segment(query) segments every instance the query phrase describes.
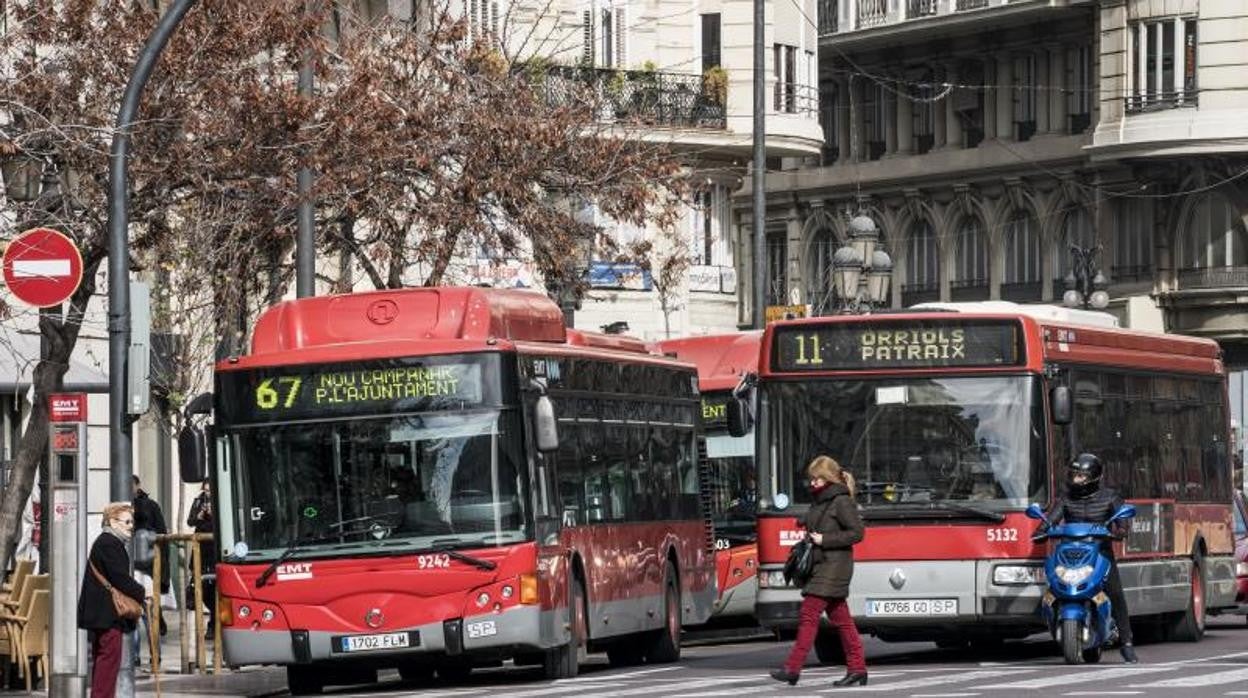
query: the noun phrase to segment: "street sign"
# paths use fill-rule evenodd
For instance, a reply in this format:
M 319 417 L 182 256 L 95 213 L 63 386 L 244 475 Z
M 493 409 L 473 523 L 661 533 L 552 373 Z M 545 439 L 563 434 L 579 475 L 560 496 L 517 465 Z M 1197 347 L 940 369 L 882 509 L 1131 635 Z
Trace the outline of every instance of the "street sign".
M 60 232 L 47 228 L 35 228 L 24 232 L 9 242 L 3 257 L 3 277 L 11 292 L 21 301 L 40 308 L 59 305 L 69 298 L 79 286 L 83 272 L 83 263 L 81 254 L 74 242 Z
M 807 309 L 806 305 L 796 304 L 785 306 L 767 306 L 765 310 L 765 321 L 769 323 L 790 318 L 798 318 L 805 317 L 807 313 Z

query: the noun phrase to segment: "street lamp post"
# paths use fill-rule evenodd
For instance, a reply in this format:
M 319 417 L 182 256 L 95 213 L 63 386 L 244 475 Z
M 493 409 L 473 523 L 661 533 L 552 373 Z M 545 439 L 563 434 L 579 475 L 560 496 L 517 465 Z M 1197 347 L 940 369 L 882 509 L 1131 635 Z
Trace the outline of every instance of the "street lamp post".
M 880 236 L 879 229 L 870 217 L 860 214 L 849 222 L 850 242 L 836 250 L 833 256 L 833 289 L 838 299 L 839 312 L 843 314 L 868 313 L 887 302 L 892 268 L 892 259 L 883 249 L 877 249 Z
M 1109 296 L 1106 290 L 1107 281 L 1100 269 L 1097 259 L 1102 249 L 1099 244 L 1091 247 L 1082 247 L 1071 244 L 1072 267 L 1064 279 L 1067 288 L 1062 299 L 1064 305 L 1071 308 L 1094 309 L 1103 309 L 1108 306 Z

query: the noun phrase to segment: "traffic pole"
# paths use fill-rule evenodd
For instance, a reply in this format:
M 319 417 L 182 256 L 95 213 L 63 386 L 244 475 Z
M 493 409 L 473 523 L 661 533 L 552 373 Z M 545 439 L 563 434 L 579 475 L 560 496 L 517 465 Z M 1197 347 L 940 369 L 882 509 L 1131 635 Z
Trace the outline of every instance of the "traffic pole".
M 109 175 L 108 251 L 109 397 L 110 497 L 112 501 L 132 501 L 132 455 L 131 422 L 128 410 L 127 382 L 130 324 L 128 221 L 128 154 L 131 131 L 138 112 L 141 96 L 157 60 L 174 31 L 194 4 L 196 0 L 174 0 L 144 44 L 127 84 L 118 113 L 110 152 Z M 134 696 L 134 659 L 131 647 L 134 631 L 130 631 L 122 639 L 122 665 L 117 684 L 118 695 L 128 698 Z
M 765 238 L 765 180 L 766 166 L 765 133 L 766 86 L 765 79 L 765 0 L 754 0 L 753 109 L 753 135 L 752 188 L 753 196 L 752 219 L 752 283 L 753 327 L 760 330 L 765 326 L 766 243 Z

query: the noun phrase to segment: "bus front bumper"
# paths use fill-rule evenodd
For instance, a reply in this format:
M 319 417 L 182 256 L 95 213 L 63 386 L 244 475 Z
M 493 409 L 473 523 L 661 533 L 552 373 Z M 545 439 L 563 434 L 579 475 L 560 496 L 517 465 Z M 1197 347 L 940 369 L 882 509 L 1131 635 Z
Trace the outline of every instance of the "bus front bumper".
M 1045 629 L 1038 611 L 1044 588 L 1042 584 L 994 584 L 994 568 L 1001 566 L 1030 568 L 1039 564 L 1034 561 L 987 560 L 955 560 L 951 561 L 856 562 L 848 603 L 859 630 L 885 640 L 908 641 L 932 640 L 971 635 L 988 635 L 996 637 L 1022 637 Z M 755 612 L 760 626 L 776 630 L 796 629 L 802 597 L 799 589 L 778 585 L 780 566 L 766 565 L 761 570 Z
M 428 656 L 501 657 L 517 652 L 541 651 L 543 611 L 537 606 L 517 606 L 498 613 L 490 613 L 407 628 L 383 628 L 370 633 L 297 629 L 285 630 L 265 630 L 231 627 L 222 629 L 222 641 L 227 664 L 306 664 L 316 662 L 390 660 Z M 335 638 L 357 635 L 401 633 L 411 633 L 410 646 L 405 648 L 346 652 L 335 646 Z

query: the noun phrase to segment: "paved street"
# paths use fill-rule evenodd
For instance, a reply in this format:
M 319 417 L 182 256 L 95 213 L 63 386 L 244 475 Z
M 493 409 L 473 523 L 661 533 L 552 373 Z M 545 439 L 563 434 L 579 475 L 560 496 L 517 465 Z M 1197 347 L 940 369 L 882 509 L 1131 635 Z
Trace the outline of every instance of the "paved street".
M 789 645 L 768 640 L 686 646 L 680 665 L 612 669 L 596 655 L 576 679 L 552 682 L 538 680 L 533 671 L 508 668 L 481 670 L 463 682 L 451 683 L 436 680 L 426 685 L 404 684 L 394 672 L 384 672 L 378 685 L 331 690 L 330 696 L 489 696 L 493 698 L 541 698 L 545 696 L 645 697 L 780 696 L 788 698 L 846 693 L 917 698 L 947 698 L 1025 694 L 1065 696 L 1248 696 L 1248 626 L 1242 617 L 1211 619 L 1209 634 L 1202 643 L 1145 645 L 1139 652 L 1144 663 L 1136 667 L 1123 666 L 1115 651 L 1101 665 L 1069 667 L 1061 662 L 1055 646 L 1042 639 L 1005 643 L 985 656 L 981 650 L 937 650 L 930 643 L 903 645 L 867 641 L 871 678 L 869 687 L 839 690 L 829 683 L 843 674 L 842 667 L 816 667 L 813 654 L 797 688 L 776 684 L 765 673 L 779 664 Z M 260 669 L 218 679 L 167 677 L 162 682 L 163 696 L 222 695 L 284 695 L 281 670 Z M 155 695 L 150 677 L 140 684 L 141 695 Z

